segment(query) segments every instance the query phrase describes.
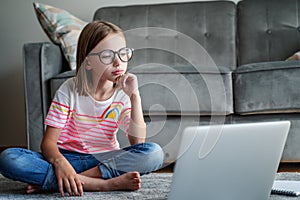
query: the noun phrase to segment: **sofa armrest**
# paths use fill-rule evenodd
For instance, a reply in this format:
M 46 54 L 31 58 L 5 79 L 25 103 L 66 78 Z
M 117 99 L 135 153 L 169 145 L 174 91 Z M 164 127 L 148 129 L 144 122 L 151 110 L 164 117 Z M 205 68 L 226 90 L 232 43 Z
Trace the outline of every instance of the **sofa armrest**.
M 65 71 L 70 70 L 66 61 L 64 57 L 59 46 L 46 42 L 42 42 L 40 43 L 28 43 L 24 44 L 23 49 L 24 81 L 25 97 L 27 142 L 28 148 L 36 151 L 40 151 L 40 143 L 44 133 L 45 129 L 44 124 L 44 120 L 51 102 L 50 85 L 50 79 L 60 73 Z

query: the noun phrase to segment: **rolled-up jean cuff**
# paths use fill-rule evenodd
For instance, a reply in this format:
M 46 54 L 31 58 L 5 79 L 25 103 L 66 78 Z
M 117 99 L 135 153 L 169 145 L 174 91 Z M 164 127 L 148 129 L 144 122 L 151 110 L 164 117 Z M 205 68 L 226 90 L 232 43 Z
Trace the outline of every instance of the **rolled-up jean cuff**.
M 99 162 L 98 167 L 101 173 L 102 178 L 105 179 L 110 179 L 114 177 L 112 175 L 106 166 L 104 165 L 106 164 L 100 163 Z
M 43 190 L 50 191 L 58 191 L 57 179 L 55 173 L 53 166 L 50 164 L 48 168 L 47 174 L 43 183 L 42 188 Z

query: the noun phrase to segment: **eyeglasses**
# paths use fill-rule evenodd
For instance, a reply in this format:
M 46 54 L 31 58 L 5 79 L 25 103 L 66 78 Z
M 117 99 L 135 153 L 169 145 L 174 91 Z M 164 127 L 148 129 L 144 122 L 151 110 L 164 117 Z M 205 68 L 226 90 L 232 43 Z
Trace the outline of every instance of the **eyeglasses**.
M 94 53 L 89 53 L 89 55 L 96 55 L 100 58 L 99 59 L 103 64 L 108 65 L 114 62 L 115 58 L 115 55 L 116 53 L 122 62 L 127 62 L 132 58 L 134 49 L 125 47 L 117 51 L 109 50 L 109 49 L 101 51 L 102 52 Z

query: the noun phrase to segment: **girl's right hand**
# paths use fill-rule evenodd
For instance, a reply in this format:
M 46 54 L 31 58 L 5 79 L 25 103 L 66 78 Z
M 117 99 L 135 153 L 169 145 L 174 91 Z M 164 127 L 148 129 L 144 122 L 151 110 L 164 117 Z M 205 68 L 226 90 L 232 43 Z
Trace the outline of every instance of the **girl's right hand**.
M 136 75 L 130 73 L 126 73 L 121 76 L 118 77 L 116 82 L 118 87 L 121 89 L 130 97 L 134 94 L 138 94 L 139 93 L 138 88 L 138 81 Z
M 60 152 L 57 146 L 57 142 L 60 134 L 61 133 L 61 129 L 50 126 L 47 126 L 46 129 L 41 145 L 41 149 L 43 154 L 47 159 L 54 167 L 57 179 L 58 187 L 59 191 L 61 194 L 61 196 L 64 196 L 64 190 L 66 190 L 69 194 L 70 195 L 78 195 L 82 196 L 83 194 L 83 182 L 81 182 L 76 172 L 72 166 L 69 162 Z
M 61 196 L 64 196 L 64 189 L 67 191 L 70 196 L 83 196 L 83 187 L 82 185 L 84 184 L 79 178 L 76 172 L 69 162 L 63 157 L 56 159 L 53 164 L 55 168 L 55 171 L 57 179 L 59 192 L 60 192 Z

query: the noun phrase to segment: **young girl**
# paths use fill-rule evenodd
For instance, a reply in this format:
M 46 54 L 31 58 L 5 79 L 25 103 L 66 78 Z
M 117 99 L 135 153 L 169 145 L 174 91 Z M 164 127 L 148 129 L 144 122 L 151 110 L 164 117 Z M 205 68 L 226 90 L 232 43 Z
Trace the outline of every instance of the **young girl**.
M 11 148 L 3 151 L 0 157 L 0 171 L 6 177 L 28 183 L 27 192 L 31 193 L 41 189 L 51 191 L 59 191 L 63 197 L 65 191 L 70 195 L 83 195 L 83 191 L 139 190 L 141 182 L 140 175 L 147 174 L 162 167 L 163 157 L 162 149 L 156 143 L 145 143 L 146 133 L 146 128 L 143 117 L 141 103 L 136 76 L 127 72 L 127 62 L 132 58 L 133 50 L 127 47 L 124 35 L 121 29 L 111 23 L 100 21 L 95 21 L 90 23 L 83 29 L 78 41 L 76 77 L 67 80 L 58 90 L 52 102 L 45 123 L 47 127 L 41 145 L 41 153 L 19 148 Z M 116 135 L 120 125 L 125 131 L 131 146 L 121 149 L 120 150 Z

